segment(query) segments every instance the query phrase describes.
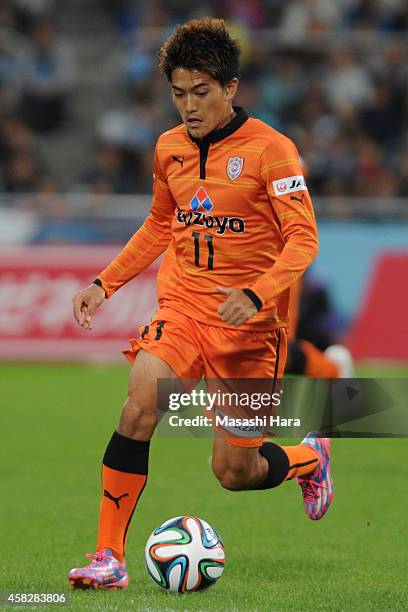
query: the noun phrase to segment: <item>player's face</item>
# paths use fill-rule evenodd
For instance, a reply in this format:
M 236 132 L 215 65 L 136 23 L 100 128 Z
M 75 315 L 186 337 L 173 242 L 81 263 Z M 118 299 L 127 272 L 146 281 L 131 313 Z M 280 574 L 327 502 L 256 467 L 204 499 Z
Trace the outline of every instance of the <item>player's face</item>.
M 230 121 L 232 113 L 232 101 L 236 93 L 238 85 L 238 79 L 234 78 L 228 85 L 224 86 L 204 72 L 179 68 L 173 70 L 171 82 L 174 103 L 191 136 L 198 138 L 202 138 L 214 130 L 222 127 Z

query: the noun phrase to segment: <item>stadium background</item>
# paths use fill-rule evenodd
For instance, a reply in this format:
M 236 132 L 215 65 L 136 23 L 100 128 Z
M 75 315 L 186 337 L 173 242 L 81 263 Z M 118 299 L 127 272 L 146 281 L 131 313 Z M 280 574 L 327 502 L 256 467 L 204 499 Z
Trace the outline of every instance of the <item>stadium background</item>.
M 328 291 L 331 303 L 323 325 L 329 326 L 335 338 L 347 341 L 357 359 L 408 359 L 407 321 L 404 313 L 408 289 L 400 279 L 407 275 L 408 117 L 407 3 L 400 0 L 343 0 L 339 2 L 259 0 L 192 3 L 186 0 L 136 2 L 129 0 L 104 1 L 2 0 L 0 7 L 1 44 L 0 49 L 0 242 L 2 250 L 0 273 L 0 321 L 1 357 L 98 357 L 114 358 L 122 341 L 147 319 L 154 306 L 154 274 L 148 274 L 141 282 L 141 292 L 134 284 L 131 308 L 127 298 L 115 297 L 103 324 L 97 324 L 92 341 L 70 321 L 69 295 L 102 267 L 116 250 L 99 247 L 124 243 L 143 220 L 149 208 L 152 152 L 158 134 L 179 122 L 168 93 L 168 86 L 157 70 L 155 58 L 159 46 L 175 25 L 200 14 L 226 17 L 243 48 L 242 80 L 238 100 L 249 112 L 289 135 L 297 144 L 306 163 L 309 187 L 317 209 L 322 249 L 310 275 L 314 283 Z
M 408 4 L 403 0 L 196 0 L 0 0 L 0 359 L 3 447 L 1 487 L 8 502 L 0 511 L 7 570 L 1 576 L 1 589 L 65 589 L 65 570 L 93 545 L 99 462 L 126 387 L 127 366 L 95 364 L 120 360 L 120 351 L 139 325 L 148 321 L 155 304 L 154 267 L 115 296 L 96 317 L 93 334 L 84 333 L 72 323 L 71 296 L 90 281 L 135 230 L 149 211 L 153 144 L 158 134 L 179 122 L 154 57 L 158 48 L 177 23 L 202 15 L 224 16 L 243 47 L 243 70 L 238 101 L 250 112 L 290 136 L 301 150 L 318 219 L 322 250 L 307 279 L 324 305 L 320 323 L 351 348 L 361 376 L 407 376 L 408 348 L 407 300 L 408 254 Z M 155 610 L 165 605 L 144 578 L 140 552 L 150 530 L 169 516 L 190 512 L 212 521 L 225 537 L 231 570 L 210 599 L 188 604 L 229 609 L 238 591 L 245 609 L 263 609 L 273 601 L 278 609 L 315 609 L 326 580 L 330 583 L 331 609 L 350 609 L 364 603 L 372 609 L 402 608 L 403 554 L 399 537 L 403 516 L 389 500 L 402 485 L 404 441 L 365 441 L 364 449 L 352 439 L 337 447 L 339 504 L 318 531 L 304 522 L 295 487 L 281 488 L 274 499 L 288 508 L 285 522 L 272 532 L 272 548 L 279 551 L 280 567 L 271 566 L 267 551 L 258 547 L 265 538 L 263 521 L 254 521 L 249 495 L 239 499 L 217 488 L 207 471 L 208 441 L 177 441 L 177 453 L 169 440 L 161 440 L 152 459 L 157 487 L 143 497 L 140 528 L 130 541 L 131 565 L 142 600 L 132 591 L 122 602 L 125 610 L 135 602 Z M 110 609 L 110 604 L 96 597 L 76 604 L 79 609 Z M 268 496 L 257 497 L 257 513 L 271 513 Z M 180 471 L 179 451 L 187 492 L 171 485 Z M 251 535 L 249 544 L 237 541 L 238 530 Z M 372 468 L 376 462 L 381 479 L 382 495 L 378 495 L 378 479 Z M 336 541 L 336 555 L 324 545 Z M 173 600 L 174 609 L 187 605 Z

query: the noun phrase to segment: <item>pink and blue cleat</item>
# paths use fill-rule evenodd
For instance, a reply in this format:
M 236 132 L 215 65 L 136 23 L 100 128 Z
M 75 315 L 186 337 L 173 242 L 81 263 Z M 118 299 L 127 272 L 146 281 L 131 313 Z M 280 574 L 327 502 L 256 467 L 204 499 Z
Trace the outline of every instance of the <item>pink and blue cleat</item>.
M 126 564 L 121 562 L 115 558 L 109 549 L 104 549 L 94 554 L 86 554 L 86 556 L 93 559 L 90 564 L 82 568 L 74 568 L 69 572 L 68 579 L 71 585 L 75 589 L 125 589 L 128 585 L 128 574 L 126 570 Z
M 309 475 L 296 478 L 302 490 L 303 500 L 305 509 L 308 515 L 311 520 L 318 520 L 322 518 L 328 510 L 333 498 L 334 492 L 334 486 L 330 468 L 330 446 L 331 440 L 328 438 L 315 437 L 317 432 L 310 432 L 301 443 L 308 446 L 316 452 L 319 458 L 319 463 L 315 470 Z

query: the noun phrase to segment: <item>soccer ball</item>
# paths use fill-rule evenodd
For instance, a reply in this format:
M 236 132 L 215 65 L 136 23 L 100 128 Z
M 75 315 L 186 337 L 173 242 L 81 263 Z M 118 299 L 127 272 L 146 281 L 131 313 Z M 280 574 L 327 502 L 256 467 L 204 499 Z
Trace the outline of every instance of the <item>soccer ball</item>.
M 225 553 L 223 543 L 217 532 L 204 520 L 190 516 L 180 516 L 168 520 L 159 527 L 154 530 L 147 542 L 145 549 L 145 563 L 149 575 L 157 585 L 170 592 L 177 592 L 182 593 L 203 590 L 215 583 L 220 577 L 224 571 Z

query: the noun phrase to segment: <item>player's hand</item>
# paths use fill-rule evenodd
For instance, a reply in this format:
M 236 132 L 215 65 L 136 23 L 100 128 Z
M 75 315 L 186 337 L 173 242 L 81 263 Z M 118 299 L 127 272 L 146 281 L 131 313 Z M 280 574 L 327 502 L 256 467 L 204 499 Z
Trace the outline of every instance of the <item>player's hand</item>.
M 85 329 L 92 330 L 92 317 L 96 310 L 105 300 L 105 292 L 103 288 L 95 284 L 90 285 L 73 296 L 73 313 L 75 318 L 79 325 Z
M 218 309 L 218 312 L 224 322 L 234 326 L 240 326 L 257 313 L 258 311 L 252 300 L 246 295 L 242 289 L 237 289 L 221 287 L 217 287 L 218 292 L 228 296 Z

